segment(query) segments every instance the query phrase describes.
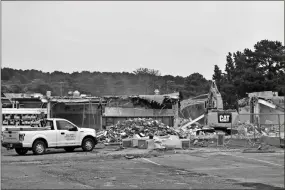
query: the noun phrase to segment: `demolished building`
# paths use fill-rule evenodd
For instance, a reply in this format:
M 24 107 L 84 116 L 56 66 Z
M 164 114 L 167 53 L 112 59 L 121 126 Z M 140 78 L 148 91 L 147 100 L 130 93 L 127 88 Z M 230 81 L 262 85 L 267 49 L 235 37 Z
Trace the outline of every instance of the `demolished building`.
M 284 115 L 284 97 L 278 96 L 278 92 L 267 91 L 263 92 L 259 92 L 249 93 L 250 114 L 251 113 L 257 114 L 256 117 L 258 123 L 264 123 L 267 121 L 265 120 L 271 121 L 275 121 L 279 120 L 279 121 L 282 125 L 284 122 L 284 117 L 280 117 L 280 115 Z M 253 123 L 254 119 L 252 116 L 250 119 L 251 123 L 252 121 Z M 278 117 L 279 114 L 279 119 Z
M 189 118 L 193 119 L 197 118 L 202 115 L 206 112 L 206 108 L 205 104 L 208 99 L 208 94 L 204 94 L 199 96 L 185 100 L 182 100 L 179 114 L 181 118 L 187 119 Z M 198 121 L 200 124 L 204 124 L 204 118 L 203 118 Z
M 104 113 L 102 118 L 103 122 L 103 128 L 116 124 L 117 122 L 135 118 L 151 118 L 159 121 L 169 126 L 174 126 L 175 120 L 178 116 L 179 102 L 180 98 L 179 97 L 179 93 L 172 93 L 174 94 L 156 95 L 143 95 L 121 96 L 104 96 L 103 98 L 107 101 Z
M 280 123 L 282 126 L 284 123 L 284 96 L 278 96 L 277 92 L 268 91 L 264 91 L 262 92 L 258 92 L 248 93 L 248 97 L 243 99 L 239 101 L 239 120 L 242 122 L 248 121 L 251 123 L 262 124 L 273 122 L 277 124 Z
M 2 93 L 1 97 L 2 107 L 13 108 L 41 108 L 43 103 L 42 100 L 43 95 L 39 93 Z
M 17 109 L 26 109 L 30 108 L 41 109 L 46 109 L 46 113 L 47 117 L 62 118 L 69 120 L 75 124 L 82 127 L 93 128 L 99 130 L 108 126 L 113 125 L 119 121 L 126 120 L 130 118 L 151 118 L 159 120 L 169 126 L 173 126 L 175 118 L 178 118 L 179 93 L 160 95 L 142 95 L 120 96 L 106 96 L 102 97 L 82 96 L 79 92 L 66 96 L 50 96 L 51 92 L 48 92 L 47 95 L 35 94 L 25 94 L 21 93 L 17 94 L 2 94 L 2 103 L 9 104 L 11 109 L 9 112 L 16 114 Z
M 50 100 L 51 104 L 50 113 L 50 117 L 57 118 L 62 118 L 66 119 L 70 121 L 76 125 L 85 128 L 93 128 L 99 131 L 102 127 L 102 113 L 104 109 L 106 104 L 105 100 L 99 97 L 70 97 L 66 96 L 68 97 L 52 97 Z

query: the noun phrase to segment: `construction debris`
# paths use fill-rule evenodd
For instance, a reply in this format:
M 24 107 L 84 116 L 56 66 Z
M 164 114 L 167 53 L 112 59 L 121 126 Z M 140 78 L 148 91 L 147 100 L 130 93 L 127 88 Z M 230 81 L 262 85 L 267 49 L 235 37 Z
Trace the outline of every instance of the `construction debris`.
M 214 143 L 213 139 L 217 139 L 217 134 L 214 129 L 204 127 L 200 124 L 196 122 L 191 121 L 191 119 L 180 119 L 180 124 L 176 127 L 170 127 L 166 125 L 159 121 L 151 119 L 142 119 L 139 118 L 135 119 L 119 122 L 115 125 L 107 127 L 107 130 L 103 131 L 97 133 L 97 137 L 99 141 L 105 144 L 116 143 L 120 142 L 126 147 L 139 147 L 138 142 L 146 141 L 153 138 L 154 144 L 151 149 L 180 149 L 184 148 L 188 149 L 190 146 L 190 142 L 194 142 L 194 146 L 206 147 Z M 183 130 L 181 126 L 184 126 L 184 130 Z M 188 142 L 187 146 L 184 145 Z M 191 122 L 191 124 L 188 123 Z
M 173 145 L 173 148 L 181 148 L 182 144 L 180 139 L 188 139 L 195 146 L 206 147 L 212 144 L 214 145 L 218 138 L 218 134 L 224 133 L 224 138 L 228 140 L 229 138 L 237 139 L 241 139 L 250 140 L 254 138 L 260 138 L 263 136 L 270 136 L 270 133 L 266 127 L 259 127 L 256 125 L 252 124 L 248 121 L 244 123 L 239 122 L 232 126 L 231 132 L 224 130 L 228 132 L 219 131 L 216 129 L 203 126 L 191 118 L 185 119 L 180 118 L 179 123 L 177 127 L 170 127 L 166 125 L 160 121 L 149 118 L 150 119 L 138 118 L 121 121 L 114 125 L 106 127 L 106 130 L 101 131 L 97 133 L 97 137 L 99 142 L 106 144 L 111 144 L 118 143 L 123 144 L 125 143 L 124 147 L 138 147 L 138 140 L 154 139 L 155 143 L 155 149 L 160 149 L 171 148 Z M 267 122 L 268 126 L 270 123 L 268 120 Z
M 248 121 L 244 123 L 239 122 L 234 126 L 233 127 L 237 130 L 237 134 L 233 135 L 232 138 L 246 139 L 247 138 L 260 138 L 263 136 L 271 136 L 275 137 L 279 136 L 279 127 L 275 125 L 269 126 L 269 127 L 267 126 L 271 123 L 268 121 L 267 120 L 266 126 L 262 126 L 258 127 L 257 125 L 252 124 Z
M 99 142 L 121 142 L 122 140 L 123 139 L 128 138 L 132 138 L 135 136 L 138 138 L 144 137 L 157 136 L 176 135 L 180 137 L 180 138 L 184 138 L 188 135 L 184 133 L 183 133 L 178 129 L 175 130 L 174 128 L 170 127 L 159 121 L 158 120 L 150 119 L 134 118 L 136 119 L 131 119 L 119 122 L 115 125 L 111 126 L 109 126 L 107 130 L 98 132 L 97 135 Z
M 236 136 L 240 138 L 253 137 L 255 134 L 255 137 L 261 137 L 262 133 L 262 132 L 259 131 L 257 126 L 252 124 L 248 122 L 242 123 L 239 122 L 236 126 L 235 126 L 238 132 L 235 136 Z
M 155 143 L 157 148 L 160 149 L 162 148 L 167 149 L 182 149 L 182 142 L 180 141 L 178 136 L 172 135 L 167 135 L 169 136 L 159 137 L 155 137 L 155 141 L 154 141 Z
M 192 124 L 197 123 L 198 120 L 202 119 L 205 115 L 204 114 L 200 116 L 194 120 L 189 122 L 190 123 L 187 123 L 183 125 L 182 125 L 181 129 L 184 130 L 189 126 Z

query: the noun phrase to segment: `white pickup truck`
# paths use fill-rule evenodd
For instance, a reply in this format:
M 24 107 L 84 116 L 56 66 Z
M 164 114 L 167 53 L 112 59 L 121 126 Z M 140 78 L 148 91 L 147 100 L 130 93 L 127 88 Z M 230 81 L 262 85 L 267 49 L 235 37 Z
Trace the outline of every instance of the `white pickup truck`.
M 3 139 L 2 146 L 6 147 L 7 149 L 11 149 L 15 148 L 15 151 L 20 155 L 25 155 L 31 149 L 35 155 L 40 155 L 44 154 L 47 148 L 64 148 L 66 151 L 71 152 L 76 148 L 82 147 L 83 151 L 92 151 L 97 143 L 96 134 L 95 129 L 85 128 L 80 128 L 75 125 L 69 121 L 64 119 L 54 118 L 50 118 L 52 119 L 47 119 L 42 122 L 41 121 L 42 127 L 33 128 L 35 127 L 24 128 L 7 128 L 3 133 Z

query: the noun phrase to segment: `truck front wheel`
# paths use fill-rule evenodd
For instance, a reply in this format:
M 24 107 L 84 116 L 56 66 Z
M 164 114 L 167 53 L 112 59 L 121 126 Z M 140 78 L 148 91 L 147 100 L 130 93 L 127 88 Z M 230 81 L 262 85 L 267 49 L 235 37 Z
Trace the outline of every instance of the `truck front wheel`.
M 33 148 L 32 148 L 34 155 L 40 155 L 44 154 L 46 150 L 46 146 L 44 142 L 41 140 L 36 140 L 33 145 Z
M 19 155 L 25 155 L 28 151 L 28 149 L 24 148 L 15 148 L 16 153 Z
M 95 143 L 93 139 L 91 138 L 85 138 L 82 143 L 82 147 L 83 151 L 87 151 L 88 152 L 93 150 L 95 146 Z

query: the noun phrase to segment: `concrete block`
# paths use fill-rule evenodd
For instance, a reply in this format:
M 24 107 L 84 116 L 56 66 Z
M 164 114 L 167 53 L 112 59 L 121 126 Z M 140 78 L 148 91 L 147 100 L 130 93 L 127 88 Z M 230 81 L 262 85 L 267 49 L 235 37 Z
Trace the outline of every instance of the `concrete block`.
M 182 149 L 182 143 L 178 136 L 172 135 L 170 135 L 170 137 L 166 139 L 161 139 L 162 143 L 161 145 L 167 148 Z
M 225 136 L 224 134 L 218 134 L 217 146 L 224 146 L 224 142 Z
M 190 139 L 181 139 L 182 147 L 182 149 L 189 149 L 190 147 Z
M 125 148 L 132 147 L 132 140 L 130 139 L 123 139 L 122 142 L 122 146 Z
M 132 147 L 138 147 L 138 139 L 132 139 Z
M 143 139 L 138 139 L 138 148 L 141 149 L 147 149 L 147 140 Z
M 154 139 L 150 139 L 146 141 L 147 143 L 147 149 L 154 149 L 155 148 L 155 144 L 154 141 L 155 143 Z

